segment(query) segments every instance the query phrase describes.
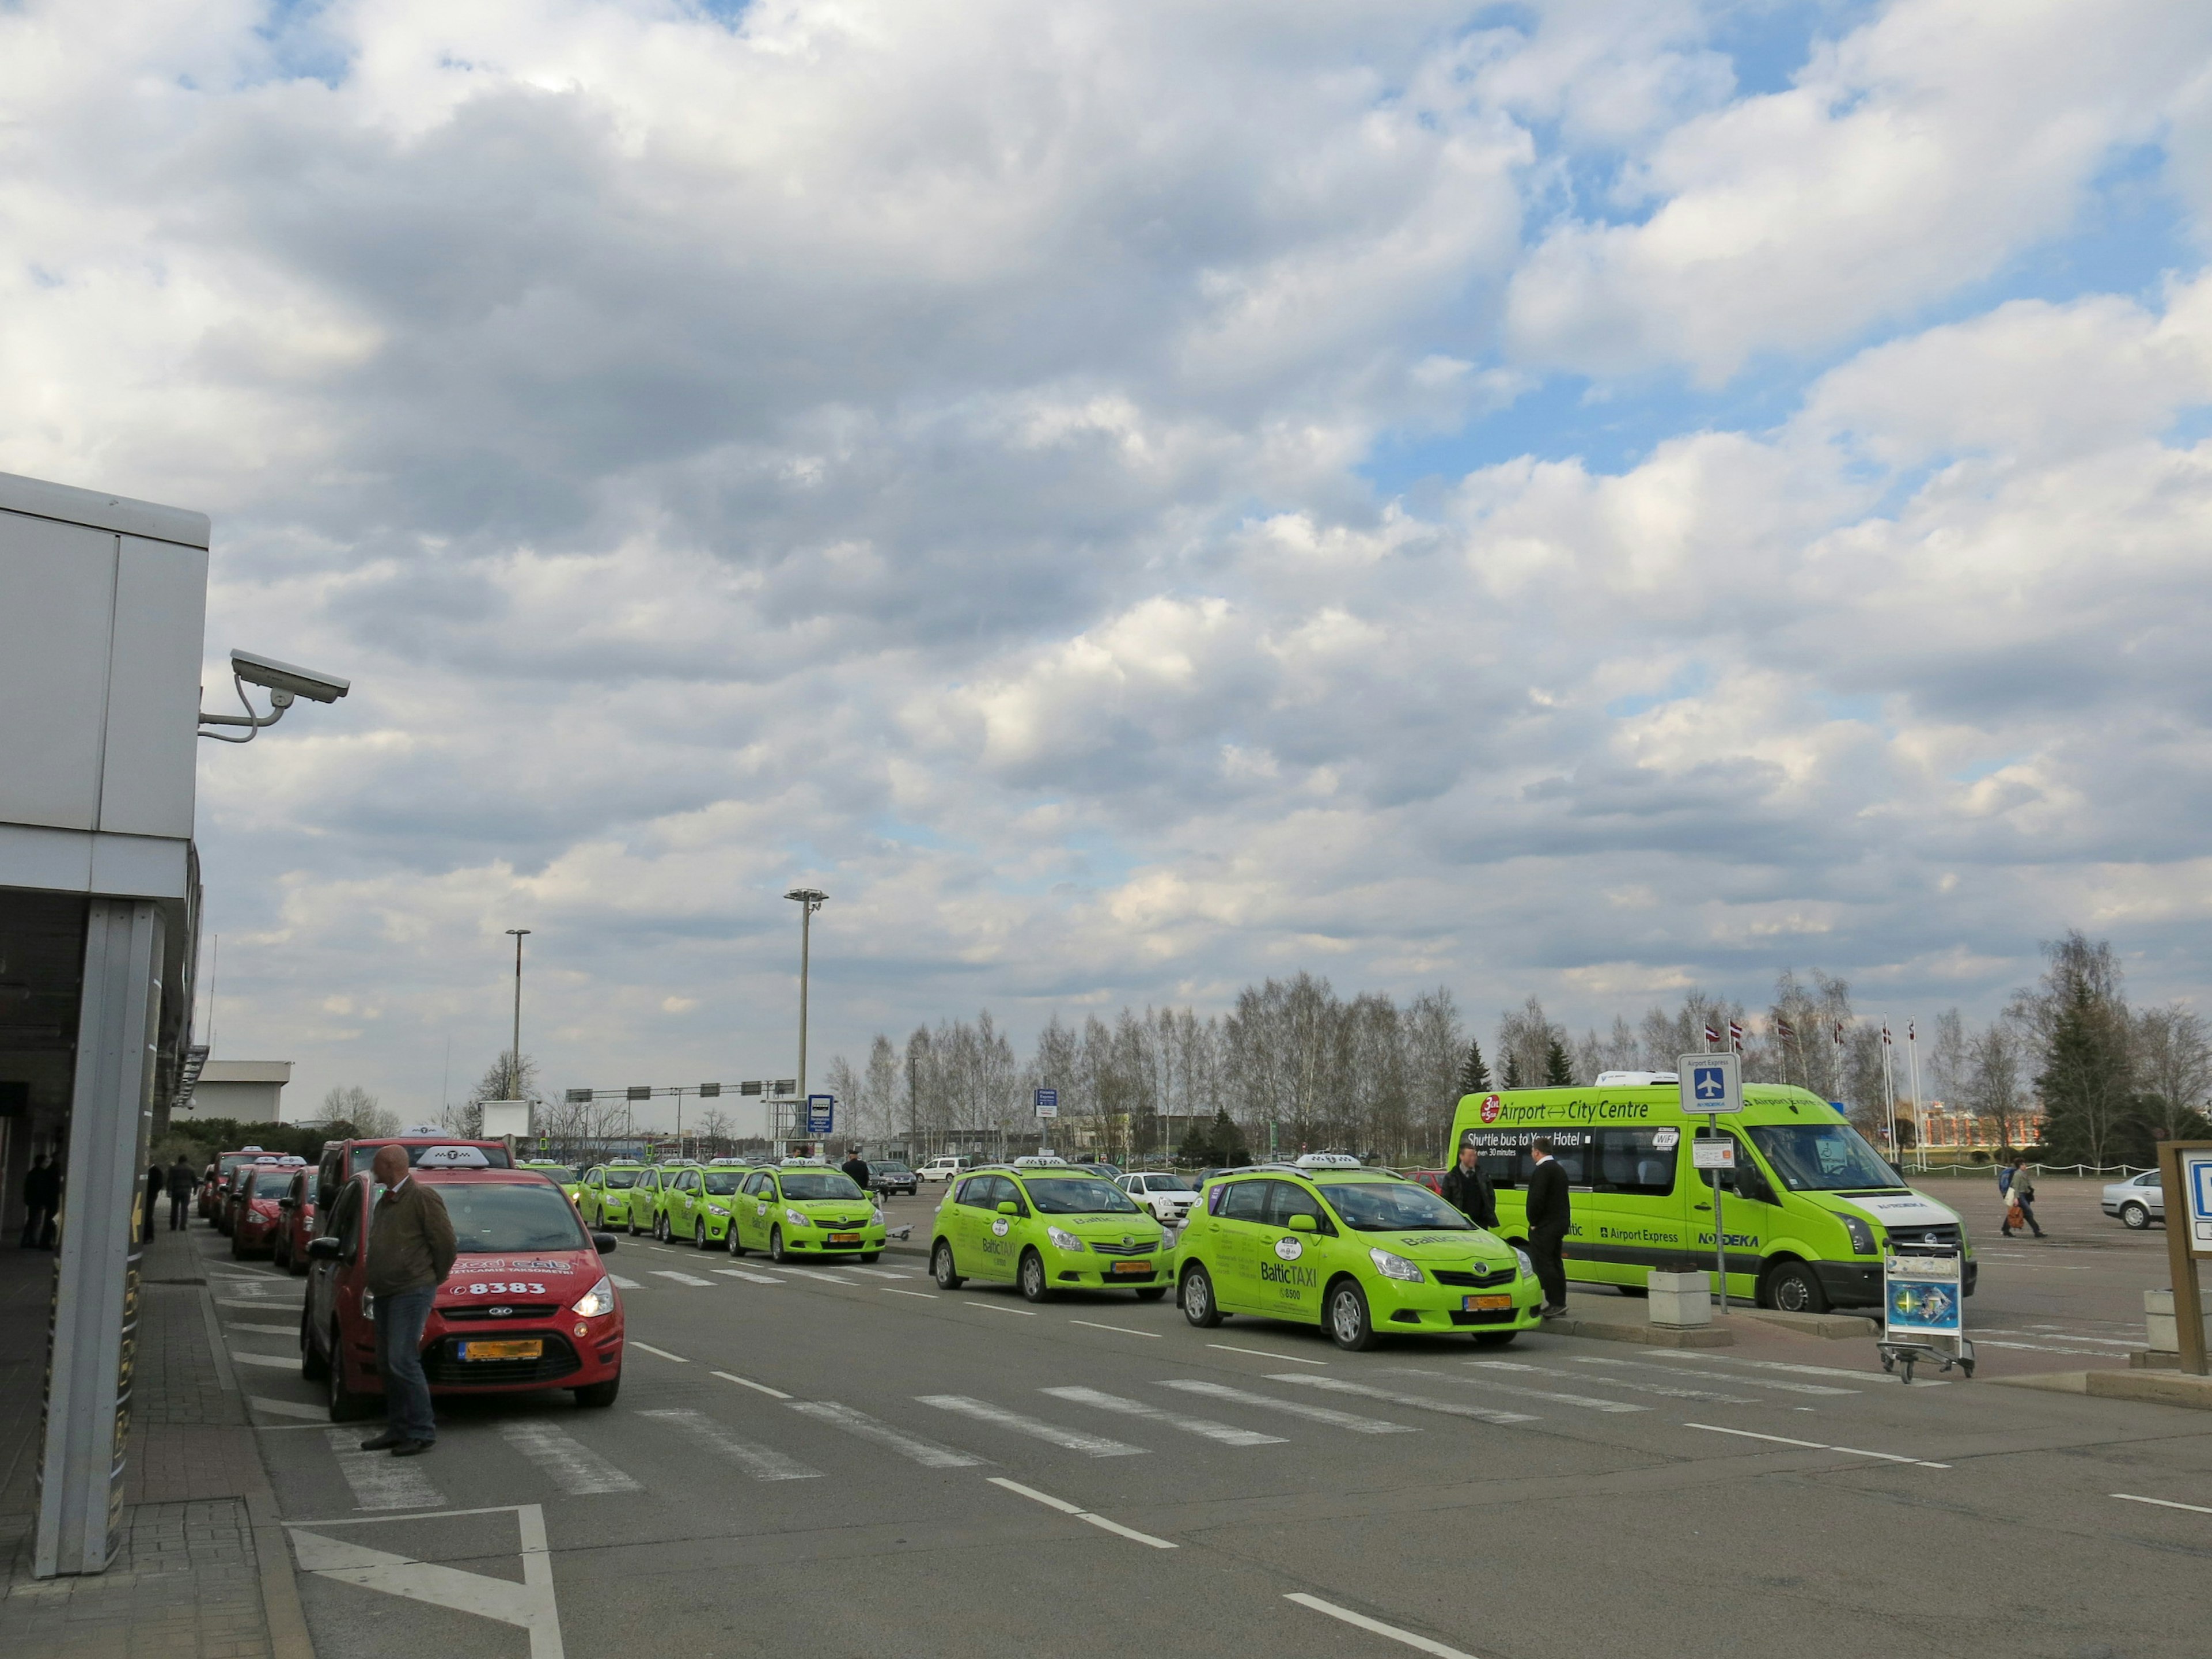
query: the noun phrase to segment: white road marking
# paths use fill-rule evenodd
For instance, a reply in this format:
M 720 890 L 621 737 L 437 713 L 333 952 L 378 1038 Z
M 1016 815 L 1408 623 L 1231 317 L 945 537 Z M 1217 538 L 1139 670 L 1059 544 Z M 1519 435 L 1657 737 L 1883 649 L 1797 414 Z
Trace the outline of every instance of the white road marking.
M 1317 1378 L 1307 1374 L 1271 1374 L 1268 1380 L 1338 1393 L 1355 1395 L 1392 1404 L 1503 1425 L 1540 1420 L 1530 1414 L 1443 1401 L 1335 1378 Z M 1467 1381 L 1443 1374 L 1402 1369 L 1399 1374 L 1425 1376 L 1438 1382 Z
M 1978 1346 L 2009 1351 L 2028 1351 L 2077 1356 L 2116 1358 L 2121 1356 L 2097 1348 L 2064 1346 L 2051 1343 L 2000 1340 L 1978 1335 L 1974 1340 Z
M 274 1368 L 296 1370 L 300 1363 L 297 1356 L 273 1356 L 247 1353 L 231 1349 L 228 1353 L 229 1359 L 234 1364 Z
M 1913 1466 L 1948 1469 L 1954 1466 L 1899 1455 L 1796 1439 L 1783 1437 L 1709 1425 L 1686 1423 L 1685 1427 L 1777 1443 L 1800 1448 L 1826 1450 Z
M 2115 1493 L 2108 1495 L 2113 1498 L 2202 1514 L 2212 1515 L 2212 1507 L 2203 1506 L 2139 1495 Z
M 1148 1455 L 1148 1449 L 1045 1422 L 971 1397 L 951 1395 L 916 1395 L 916 1401 L 1094 1457 Z
M 898 1294 L 903 1296 L 922 1299 L 939 1299 L 934 1295 L 930 1293 L 916 1292 L 889 1286 L 880 1287 L 884 1293 Z
M 1037 1316 L 1035 1310 L 1031 1310 L 1010 1307 L 1000 1303 L 973 1297 L 962 1298 L 963 1304 L 994 1311 L 1026 1316 Z
M 269 1414 L 298 1418 L 327 1423 L 328 1414 L 326 1408 L 259 1397 L 248 1396 L 248 1405 L 254 1409 Z
M 640 1282 L 617 1274 L 610 1273 L 608 1276 L 618 1289 L 633 1291 L 643 1287 Z
M 1650 1370 L 1666 1374 L 1684 1375 L 1729 1382 L 1741 1386 L 1753 1386 L 1771 1390 L 1822 1396 L 1849 1396 L 1859 1390 L 1821 1384 L 1802 1383 L 1729 1372 L 1661 1366 L 1644 1362 L 1584 1356 L 1577 1358 L 1576 1363 L 1608 1367 L 1624 1367 Z
M 789 1408 L 856 1436 L 879 1443 L 925 1467 L 943 1468 L 980 1466 L 988 1460 L 920 1437 L 907 1434 L 862 1413 L 836 1402 L 792 1401 Z
M 639 1483 L 548 1420 L 523 1419 L 501 1424 L 500 1432 L 508 1443 L 541 1469 L 563 1492 L 572 1496 L 639 1491 Z
M 712 1280 L 685 1273 L 673 1270 L 650 1270 L 653 1275 L 694 1286 L 712 1287 Z
M 664 1409 L 643 1411 L 638 1414 L 647 1419 L 668 1424 L 714 1452 L 738 1464 L 756 1480 L 784 1480 L 820 1478 L 823 1473 L 774 1449 L 744 1439 L 702 1412 L 685 1410 Z
M 459 1570 L 320 1535 L 295 1524 L 287 1528 L 301 1569 L 341 1583 L 458 1610 L 518 1626 L 529 1632 L 531 1659 L 565 1659 L 542 1507 L 533 1504 L 514 1506 L 520 1527 L 522 1582 Z M 376 1524 L 383 1517 L 311 1522 L 317 1527 Z
M 280 1326 L 247 1323 L 240 1322 L 228 1322 L 225 1328 L 230 1331 L 296 1337 L 299 1334 L 298 1326 Z
M 1226 1352 L 1231 1352 L 1279 1361 L 1297 1363 L 1309 1365 L 1325 1366 L 1331 1363 L 1297 1356 L 1251 1349 L 1218 1343 L 1207 1343 L 1209 1347 Z
M 885 1279 L 902 1279 L 921 1277 L 923 1275 L 902 1273 L 878 1267 L 855 1265 L 848 1267 L 844 1271 Z
M 1305 1593 L 1288 1593 L 1284 1598 L 1358 1628 L 1395 1641 L 1441 1659 L 1474 1659 L 1473 1655 L 1339 1607 Z
M 779 1400 L 789 1400 L 793 1396 L 764 1384 L 723 1370 L 714 1370 L 710 1374 L 764 1394 Z
M 1469 1386 L 1572 1406 L 1578 1408 L 1614 1413 L 1646 1412 L 1652 1407 L 1630 1402 L 1553 1390 L 1548 1390 L 1513 1384 L 1488 1376 L 1470 1377 L 1453 1375 L 1449 1379 Z M 1425 1376 L 1442 1379 L 1445 1374 L 1400 1368 L 1401 1374 Z
M 1116 1413 L 1158 1420 L 1169 1426 L 1228 1445 L 1241 1447 L 1287 1443 L 1284 1438 L 1205 1419 L 1188 1416 L 1085 1387 L 1060 1387 L 1039 1390 L 1049 1396 Z
M 1901 1379 L 1887 1373 L 1836 1368 L 1778 1361 L 1743 1358 L 1706 1353 L 1684 1353 L 1683 1358 L 1699 1358 L 1710 1364 L 1748 1367 L 1790 1374 L 1845 1378 L 1862 1383 L 1901 1382 Z M 1950 1384 L 1940 1382 L 1924 1382 L 1914 1386 L 1946 1387 Z M 1660 1350 L 1655 1357 L 1672 1359 L 1675 1356 Z
M 676 1363 L 690 1363 L 687 1358 L 632 1338 L 627 1340 L 627 1346 Z
M 1302 1401 L 1285 1401 L 1207 1381 L 1190 1380 L 1162 1381 L 1161 1386 L 1257 1408 L 1277 1411 L 1357 1432 L 1372 1434 L 1419 1432 L 1414 1427 L 1361 1416 Z
M 852 1286 L 855 1281 L 833 1273 L 790 1266 L 787 1264 L 782 1267 L 782 1271 L 800 1276 L 847 1286 Z
M 719 1268 L 711 1270 L 719 1274 L 742 1279 L 753 1284 L 773 1285 L 780 1285 L 787 1281 L 777 1277 L 739 1268 Z
M 289 1311 L 302 1307 L 304 1300 L 297 1300 L 288 1303 L 268 1297 L 247 1298 L 216 1298 L 216 1305 L 220 1307 L 267 1312 L 281 1310 Z
M 1608 1376 L 1601 1379 L 1607 1386 L 1656 1395 L 1716 1403 L 1741 1404 L 1759 1404 L 1755 1397 L 1729 1395 L 1693 1388 L 1679 1388 L 1626 1378 Z M 1509 1361 L 1486 1360 L 1470 1362 L 1490 1369 L 1561 1378 L 1575 1378 L 1576 1373 L 1554 1368 Z
M 1100 1323 L 1085 1320 L 1071 1318 L 1070 1323 L 1084 1327 L 1158 1340 L 1161 1334 Z
M 1158 1549 L 1173 1549 L 1180 1547 L 1173 1542 L 1146 1534 L 1068 1503 L 1002 1477 L 988 1477 L 991 1483 L 1114 1534 Z
M 359 1449 L 363 1429 L 331 1427 L 325 1431 L 328 1443 L 360 1509 L 374 1510 L 436 1509 L 449 1501 L 432 1484 L 416 1459 L 397 1460 L 386 1452 L 364 1452 Z

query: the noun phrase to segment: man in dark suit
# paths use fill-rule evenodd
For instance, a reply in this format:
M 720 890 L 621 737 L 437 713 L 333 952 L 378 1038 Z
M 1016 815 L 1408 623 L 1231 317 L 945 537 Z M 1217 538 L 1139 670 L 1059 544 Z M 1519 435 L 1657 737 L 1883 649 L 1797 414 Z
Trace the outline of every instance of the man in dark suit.
M 1569 1185 L 1565 1172 L 1553 1157 L 1550 1138 L 1539 1136 L 1532 1139 L 1531 1149 L 1535 1163 L 1528 1186 L 1525 1213 L 1529 1233 L 1528 1249 L 1545 1299 L 1540 1314 L 1547 1319 L 1566 1314 L 1566 1284 L 1563 1258 L 1563 1243 L 1569 1228 L 1571 1204 Z
M 1492 1185 L 1479 1168 L 1477 1147 L 1470 1144 L 1462 1146 L 1457 1164 L 1444 1175 L 1440 1183 L 1440 1195 L 1464 1214 L 1477 1227 L 1494 1230 L 1498 1223 Z

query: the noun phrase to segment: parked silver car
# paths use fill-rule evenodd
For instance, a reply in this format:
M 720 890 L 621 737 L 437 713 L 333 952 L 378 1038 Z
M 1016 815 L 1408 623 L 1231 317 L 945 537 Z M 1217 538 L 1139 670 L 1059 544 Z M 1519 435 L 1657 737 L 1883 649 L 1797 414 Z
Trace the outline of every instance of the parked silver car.
M 2105 1185 L 2102 1194 L 2103 1213 L 2116 1218 L 2132 1231 L 2146 1229 L 2154 1221 L 2164 1222 L 2163 1194 L 2160 1172 L 2153 1170 L 2126 1180 Z

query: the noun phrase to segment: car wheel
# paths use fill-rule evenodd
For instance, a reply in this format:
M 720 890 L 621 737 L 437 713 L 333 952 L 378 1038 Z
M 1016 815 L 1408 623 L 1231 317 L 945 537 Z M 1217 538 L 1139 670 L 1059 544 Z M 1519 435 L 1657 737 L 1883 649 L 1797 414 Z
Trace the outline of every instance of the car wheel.
M 2148 1228 L 2151 1218 L 2147 1206 L 2138 1202 L 2131 1201 L 2122 1206 L 2119 1217 L 2124 1226 L 2131 1230 L 2143 1230 Z
M 329 1418 L 331 1422 L 356 1421 L 369 1416 L 382 1404 L 377 1396 L 355 1392 L 345 1384 L 338 1332 L 334 1326 L 331 1334 L 330 1362 L 326 1376 L 326 1396 Z
M 1222 1315 L 1218 1306 L 1210 1277 L 1202 1265 L 1194 1264 L 1186 1269 L 1181 1280 L 1181 1301 L 1187 1321 L 1193 1326 L 1202 1328 L 1214 1328 L 1221 1323 Z
M 1032 1303 L 1042 1303 L 1050 1299 L 1051 1291 L 1045 1267 L 1039 1254 L 1034 1249 L 1024 1251 L 1018 1267 L 1018 1283 L 1024 1298 Z
M 326 1379 L 328 1373 L 328 1361 L 317 1346 L 311 1334 L 312 1328 L 307 1313 L 303 1309 L 300 1337 L 301 1356 L 301 1374 L 303 1380 L 310 1382 L 321 1382 Z
M 879 1252 L 864 1252 L 857 1258 L 861 1264 L 872 1264 L 878 1261 L 879 1258 Z
M 1164 1297 L 1167 1289 L 1165 1285 L 1153 1285 L 1137 1288 L 1134 1293 L 1136 1299 L 1141 1302 L 1157 1302 Z
M 1364 1351 L 1373 1345 L 1374 1336 L 1367 1299 L 1357 1283 L 1348 1279 L 1339 1281 L 1328 1294 L 1326 1323 L 1331 1338 L 1340 1348 L 1352 1352 Z
M 703 1218 L 696 1222 L 693 1243 L 696 1249 L 704 1252 L 709 1248 L 706 1224 Z
M 772 1263 L 783 1264 L 787 1260 L 780 1224 L 772 1226 L 766 1253 L 769 1259 Z
M 743 1257 L 748 1254 L 747 1249 L 741 1242 L 738 1225 L 734 1214 L 731 1218 L 726 1231 L 726 1242 L 728 1252 L 733 1257 Z
M 1518 1334 L 1515 1331 L 1479 1331 L 1473 1334 L 1474 1346 L 1488 1348 L 1501 1348 L 1512 1345 Z
M 619 1392 L 621 1376 L 617 1374 L 615 1377 L 596 1383 L 578 1388 L 573 1390 L 577 1406 L 586 1408 L 604 1408 L 614 1405 Z
M 933 1247 L 932 1259 L 932 1272 L 936 1283 L 945 1291 L 958 1290 L 964 1282 L 963 1278 L 957 1273 L 952 1249 L 948 1241 L 939 1239 Z
M 1761 1302 L 1769 1308 L 1785 1312 L 1819 1314 L 1828 1311 L 1829 1303 L 1815 1276 L 1802 1263 L 1785 1262 L 1772 1269 L 1766 1280 Z

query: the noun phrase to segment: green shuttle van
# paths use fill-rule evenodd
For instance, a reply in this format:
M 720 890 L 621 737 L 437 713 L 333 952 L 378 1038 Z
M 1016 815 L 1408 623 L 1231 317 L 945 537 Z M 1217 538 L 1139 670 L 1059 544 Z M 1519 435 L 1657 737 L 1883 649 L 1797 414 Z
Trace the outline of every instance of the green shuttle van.
M 1132 1290 L 1139 1300 L 1159 1300 L 1166 1292 L 1170 1254 L 1160 1224 L 1110 1180 L 1055 1158 L 1033 1157 L 1010 1164 L 978 1167 L 950 1182 L 934 1222 L 931 1255 L 933 1274 L 941 1287 L 956 1290 L 968 1277 L 1016 1283 L 1026 1299 L 1042 1303 L 1060 1289 Z
M 1216 1327 L 1224 1315 L 1248 1314 L 1319 1325 L 1344 1349 L 1364 1350 L 1385 1334 L 1469 1334 L 1481 1346 L 1500 1346 L 1538 1323 L 1540 1288 L 1523 1253 L 1479 1227 L 1428 1188 L 1393 1171 L 1364 1169 L 1350 1158 L 1231 1170 L 1206 1183 L 1203 1205 L 1192 1212 L 1177 1244 L 1179 1300 L 1191 1325 Z
M 1473 1146 L 1496 1193 L 1500 1231 L 1525 1245 L 1525 1194 L 1534 1137 L 1548 1136 L 1570 1182 L 1572 1220 L 1563 1249 L 1571 1281 L 1642 1291 L 1650 1271 L 1710 1271 L 1716 1255 L 1711 1176 L 1693 1167 L 1692 1140 L 1702 1133 L 1726 1135 L 1735 1143 L 1734 1170 L 1721 1176 L 1729 1293 L 1788 1312 L 1881 1305 L 1884 1244 L 1956 1246 L 1962 1253 L 1965 1291 L 1973 1293 L 1978 1267 L 1959 1215 L 1913 1189 L 1832 1103 L 1793 1085 L 1745 1085 L 1742 1112 L 1711 1120 L 1681 1110 L 1680 1088 L 1671 1073 L 1624 1073 L 1595 1085 L 1465 1096 L 1455 1112 L 1454 1148 Z

